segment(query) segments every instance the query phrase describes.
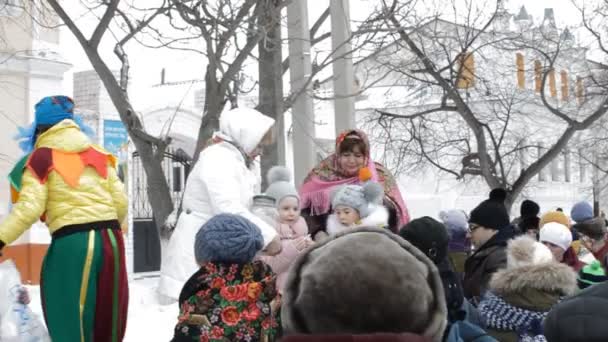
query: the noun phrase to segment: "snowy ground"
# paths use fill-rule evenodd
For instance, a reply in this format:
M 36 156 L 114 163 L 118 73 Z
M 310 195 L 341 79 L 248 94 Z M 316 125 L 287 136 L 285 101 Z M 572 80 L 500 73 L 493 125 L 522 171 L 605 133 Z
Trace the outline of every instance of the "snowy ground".
M 142 279 L 134 279 L 129 284 L 130 291 L 129 312 L 125 342 L 148 341 L 170 341 L 173 336 L 173 329 L 176 323 L 178 312 L 178 304 L 162 305 L 158 303 L 155 293 L 155 289 L 158 282 L 158 278 L 144 278 Z M 39 288 L 37 285 L 28 287 L 32 301 L 30 305 L 33 311 L 42 316 L 42 311 L 40 303 Z

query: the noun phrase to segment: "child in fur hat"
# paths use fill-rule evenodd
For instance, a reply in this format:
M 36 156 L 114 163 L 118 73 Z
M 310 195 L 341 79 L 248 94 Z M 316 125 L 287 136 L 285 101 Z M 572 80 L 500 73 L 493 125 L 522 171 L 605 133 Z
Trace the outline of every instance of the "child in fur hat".
M 267 177 L 269 185 L 265 193 L 269 197 L 273 199 L 276 207 L 278 221 L 274 224 L 281 239 L 282 250 L 278 255 L 272 256 L 261 256 L 261 260 L 268 264 L 277 275 L 277 289 L 281 294 L 286 278 L 288 269 L 298 255 L 314 243 L 308 234 L 308 228 L 306 222 L 300 215 L 300 200 L 299 195 L 296 189 L 291 183 L 291 177 L 288 169 L 281 166 L 275 166 L 269 170 Z
M 172 342 L 213 341 L 266 341 L 276 335 L 279 324 L 276 310 L 272 310 L 271 306 L 277 295 L 275 282 L 276 278 L 270 267 L 261 261 L 253 261 L 257 253 L 262 250 L 264 242 L 260 229 L 246 218 L 232 214 L 220 214 L 207 221 L 196 234 L 194 248 L 196 260 L 201 267 L 185 284 L 179 297 L 180 311 Z
M 555 261 L 551 252 L 547 247 L 528 236 L 523 235 L 510 241 L 507 250 L 507 268 L 500 270 L 493 275 L 489 284 L 489 290 L 484 296 L 478 307 L 480 314 L 488 333 L 501 342 L 534 341 L 546 341 L 542 335 L 542 321 L 554 305 L 561 301 L 564 297 L 574 294 L 577 290 L 577 275 L 569 266 Z
M 332 198 L 332 205 L 333 213 L 328 217 L 327 224 L 327 234 L 334 235 L 340 232 L 355 229 L 361 227 L 373 227 L 384 228 L 388 226 L 389 216 L 388 210 L 381 204 L 384 193 L 382 186 L 376 182 L 368 181 L 361 185 L 347 185 L 340 187 L 334 191 Z

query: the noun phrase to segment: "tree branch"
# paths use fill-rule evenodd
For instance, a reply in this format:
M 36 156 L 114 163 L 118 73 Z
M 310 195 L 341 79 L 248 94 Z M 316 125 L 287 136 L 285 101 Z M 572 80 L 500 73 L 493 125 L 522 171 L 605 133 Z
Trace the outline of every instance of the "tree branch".
M 410 120 L 422 117 L 428 114 L 439 112 L 445 112 L 449 111 L 456 112 L 458 109 L 454 106 L 443 106 L 441 107 L 435 108 L 423 111 L 408 115 L 404 114 L 399 114 L 387 112 L 382 110 L 376 109 L 375 112 L 383 116 L 394 118 L 404 119 L 408 119 Z
M 105 12 L 94 31 L 89 42 L 89 44 L 93 49 L 97 49 L 100 43 L 103 36 L 107 30 L 110 23 L 114 17 L 117 8 L 120 0 L 109 0 L 107 7 Z
M 65 11 L 61 5 L 59 4 L 57 0 L 46 0 L 60 18 L 66 25 L 82 46 L 85 46 L 89 44 L 89 41 L 85 37 L 80 29 L 76 26 L 74 22 L 71 18 Z

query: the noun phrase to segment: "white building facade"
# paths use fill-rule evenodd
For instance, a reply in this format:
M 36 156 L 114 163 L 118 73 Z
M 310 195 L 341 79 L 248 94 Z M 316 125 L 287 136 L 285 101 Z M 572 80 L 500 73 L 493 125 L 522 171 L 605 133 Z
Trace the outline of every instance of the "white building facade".
M 64 74 L 71 68 L 71 64 L 60 54 L 59 37 L 59 30 L 42 27 L 40 23 L 50 27 L 57 24 L 57 19 L 49 13 L 39 13 L 40 7 L 28 1 L 0 1 L 0 104 L 0 125 L 5 132 L 0 137 L 0 198 L 0 220 L 7 214 L 10 206 L 10 191 L 7 177 L 13 166 L 23 154 L 12 137 L 17 133 L 17 127 L 30 125 L 34 118 L 34 106 L 42 97 L 61 93 Z M 39 279 L 39 271 L 43 256 L 50 241 L 50 236 L 45 226 L 38 222 L 18 240 L 3 251 L 4 257 L 14 259 L 25 281 L 37 283 Z
M 548 103 L 580 121 L 582 113 L 589 113 L 593 103 L 585 103 L 584 96 L 588 78 L 593 71 L 586 57 L 586 50 L 575 44 L 574 38 L 568 29 L 560 30 L 556 27 L 552 9 L 546 9 L 543 22 L 535 26 L 523 6 L 519 13 L 515 16 L 502 9 L 491 27 L 460 56 L 465 34 L 476 34 L 473 28 L 441 20 L 435 20 L 411 35 L 439 67 L 445 65 L 449 57 L 454 63 L 451 76 L 449 68 L 445 78 L 455 77 L 460 93 L 480 121 L 490 127 L 502 141 L 502 160 L 510 166 L 504 168 L 505 177 L 511 181 L 518 177 L 521 169 L 528 166 L 553 144 L 566 127 L 541 101 L 540 90 L 543 74 L 549 68 L 545 90 Z M 377 157 L 395 157 L 395 151 L 408 144 L 417 144 L 412 132 L 431 132 L 429 141 L 438 138 L 439 142 L 426 144 L 427 148 L 437 148 L 434 161 L 446 169 L 455 170 L 456 174 L 443 171 L 427 162 L 421 163 L 419 159 L 423 154 L 417 154 L 407 147 L 399 160 L 388 160 L 388 164 L 401 170 L 400 185 L 413 218 L 426 215 L 437 217 L 440 210 L 456 208 L 469 211 L 488 196 L 490 190 L 480 176 L 467 176 L 457 179 L 457 175 L 462 169 L 463 149 L 476 153 L 475 140 L 462 118 L 456 113 L 438 112 L 425 122 L 424 127 L 412 128 L 413 124 L 421 125 L 422 121 L 398 119 L 390 123 L 405 122 L 392 130 L 390 144 L 386 144 L 387 130 L 378 128 L 376 109 L 405 116 L 441 106 L 443 90 L 422 80 L 417 81 L 412 77 L 404 77 L 398 68 L 385 78 L 365 91 L 356 106 L 358 122 L 369 130 Z M 593 171 L 590 163 L 577 151 L 577 143 L 586 132 L 574 136 L 557 158 L 530 181 L 513 206 L 512 213 L 514 217 L 519 215 L 519 203 L 526 198 L 539 202 L 542 212 L 561 208 L 568 212 L 574 203 L 581 200 L 592 201 Z M 374 77 L 373 73 L 387 72 L 383 65 L 401 66 L 406 74 L 420 66 L 410 51 L 403 46 L 395 44 L 388 47 L 371 60 L 358 68 L 358 78 L 364 82 Z M 551 50 L 549 40 L 559 42 L 561 51 L 555 61 L 550 67 L 538 51 Z M 497 107 L 510 103 L 508 110 Z M 460 75 L 453 76 L 460 67 Z M 494 157 L 494 150 L 488 151 Z

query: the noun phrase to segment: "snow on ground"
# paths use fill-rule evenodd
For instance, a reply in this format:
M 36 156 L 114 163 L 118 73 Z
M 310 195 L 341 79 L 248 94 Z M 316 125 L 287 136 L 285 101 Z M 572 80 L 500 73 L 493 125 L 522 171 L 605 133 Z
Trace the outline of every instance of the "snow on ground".
M 129 284 L 129 313 L 127 323 L 127 329 L 124 342 L 155 341 L 170 341 L 173 336 L 173 329 L 177 321 L 178 311 L 178 307 L 177 303 L 166 305 L 159 304 L 155 291 L 158 283 L 158 277 L 143 278 L 131 280 Z M 42 310 L 40 300 L 40 291 L 39 286 L 27 286 L 30 293 L 31 301 L 30 306 L 33 311 L 42 317 Z

